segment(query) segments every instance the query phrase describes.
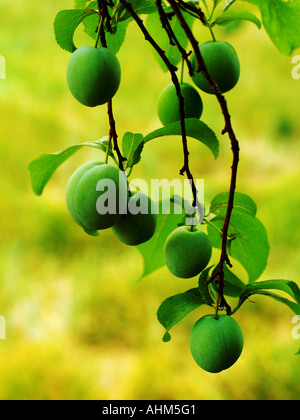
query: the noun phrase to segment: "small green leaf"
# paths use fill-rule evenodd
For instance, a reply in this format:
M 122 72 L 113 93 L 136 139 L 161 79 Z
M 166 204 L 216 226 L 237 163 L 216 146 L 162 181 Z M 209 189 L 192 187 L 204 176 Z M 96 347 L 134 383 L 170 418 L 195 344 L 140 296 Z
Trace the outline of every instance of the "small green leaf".
M 230 242 L 231 246 L 231 256 L 241 263 L 247 272 L 249 277 L 249 281 L 252 282 L 258 279 L 266 267 L 269 253 L 269 245 L 266 230 L 261 222 L 250 214 L 245 212 L 233 209 L 228 233 L 236 238 Z M 207 232 L 213 246 L 221 250 L 222 244 L 222 240 L 218 231 L 213 227 L 208 224 L 207 227 Z M 219 215 L 210 220 L 218 229 L 222 229 L 224 223 L 225 217 L 224 215 Z
M 279 279 L 281 280 L 274 279 L 276 280 L 270 280 L 258 282 L 256 282 L 250 285 L 246 285 L 244 289 L 245 291 L 249 290 L 253 291 L 261 289 L 267 290 L 270 289 L 283 291 L 293 298 L 296 302 L 300 304 L 300 290 L 297 284 L 294 282 L 290 280 L 285 280 Z
M 297 316 L 300 312 L 300 291 L 298 286 L 295 282 L 288 280 L 267 280 L 269 281 L 264 281 L 252 283 L 245 286 L 240 295 L 238 303 L 236 307 L 232 312 L 232 314 L 236 312 L 247 299 L 252 295 L 257 294 L 271 297 L 279 302 L 284 304 L 288 306 Z M 288 299 L 272 292 L 266 291 L 270 289 L 283 291 L 293 298 L 296 302 L 291 301 Z
M 190 118 L 185 120 L 187 137 L 190 137 L 196 139 L 201 142 L 209 148 L 213 154 L 216 159 L 218 157 L 219 149 L 219 144 L 218 140 L 214 131 L 207 126 L 204 122 L 195 118 Z M 145 143 L 153 139 L 165 136 L 170 136 L 177 135 L 181 136 L 181 125 L 179 121 L 178 121 L 158 129 L 148 134 L 144 139 Z
M 206 303 L 201 296 L 199 292 L 198 288 L 194 288 L 182 293 L 169 297 L 163 301 L 159 308 L 157 312 L 157 316 L 158 320 L 161 324 L 166 330 L 166 332 L 163 338 L 163 341 L 169 341 L 171 337 L 169 333 L 169 330 L 191 312 L 196 309 L 200 306 Z
M 131 168 L 140 161 L 141 157 L 141 155 L 144 145 L 144 138 L 142 134 L 136 134 L 129 132 L 128 132 L 124 134 L 122 141 L 122 149 L 123 155 L 127 160 L 126 165 L 126 169 Z
M 87 146 L 101 150 L 106 152 L 107 142 L 108 140 L 106 136 L 103 139 L 92 142 L 87 142 L 75 145 L 57 153 L 43 154 L 33 161 L 28 165 L 28 169 L 30 173 L 32 188 L 36 195 L 41 195 L 46 185 L 56 169 L 74 154 L 83 147 Z M 115 160 L 112 150 L 112 147 L 110 147 L 109 155 Z
M 287 56 L 291 56 L 294 50 L 300 47 L 300 27 L 299 23 L 300 19 L 300 1 L 298 0 L 289 1 L 283 0 L 245 0 L 259 7 L 262 17 L 262 22 L 270 38 L 281 53 Z
M 237 11 L 230 10 L 223 12 L 220 16 L 216 17 L 212 23 L 212 26 L 216 25 L 225 25 L 230 23 L 234 21 L 244 20 L 249 21 L 255 24 L 260 30 L 261 26 L 261 21 L 253 14 L 247 11 Z
M 235 192 L 234 199 L 234 208 L 248 213 L 254 217 L 256 216 L 257 208 L 256 203 L 247 195 L 243 193 Z M 228 191 L 227 193 L 221 193 L 214 197 L 211 202 L 210 209 L 210 213 L 217 215 L 225 215 L 227 211 L 229 195 Z
M 54 31 L 56 40 L 59 46 L 63 49 L 68 51 L 72 53 L 76 50 L 76 46 L 74 44 L 73 39 L 75 31 L 81 22 L 89 16 L 96 13 L 96 11 L 92 9 L 71 9 L 69 10 L 63 10 L 58 13 L 55 18 L 54 23 Z

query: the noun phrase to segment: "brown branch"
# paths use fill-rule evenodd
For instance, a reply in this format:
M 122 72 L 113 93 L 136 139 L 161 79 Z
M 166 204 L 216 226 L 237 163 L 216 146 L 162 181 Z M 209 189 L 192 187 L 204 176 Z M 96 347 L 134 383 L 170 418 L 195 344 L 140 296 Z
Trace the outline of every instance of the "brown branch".
M 124 171 L 123 161 L 126 161 L 121 152 L 118 143 L 118 136 L 116 130 L 116 126 L 114 117 L 113 112 L 112 103 L 111 99 L 107 104 L 107 111 L 109 119 L 110 130 L 109 131 L 109 137 L 108 148 L 110 143 L 111 139 L 113 140 L 114 149 L 117 155 L 118 159 L 119 169 Z M 100 14 L 99 25 L 99 29 L 98 27 L 102 47 L 107 48 L 107 44 L 103 24 L 105 20 L 108 29 L 110 27 L 110 17 L 107 6 L 105 0 L 98 0 L 99 16 Z
M 239 159 L 239 144 L 233 129 L 227 103 L 224 97 L 217 86 L 212 79 L 207 69 L 200 51 L 198 42 L 195 38 L 191 30 L 187 24 L 183 16 L 179 7 L 179 3 L 182 3 L 181 0 L 168 0 L 188 38 L 192 46 L 197 60 L 198 68 L 196 71 L 202 71 L 214 93 L 220 105 L 225 122 L 225 126 L 221 134 L 227 133 L 230 139 L 233 158 L 231 169 L 231 175 L 229 195 L 227 210 L 224 223 L 222 230 L 222 244 L 221 253 L 218 271 L 208 281 L 208 283 L 217 278 L 218 290 L 217 311 L 219 306 L 222 307 L 226 307 L 227 313 L 232 312 L 224 297 L 224 264 L 231 266 L 227 251 L 227 240 L 230 221 L 233 205 L 236 186 L 237 174 Z
M 187 3 L 181 0 L 178 0 L 178 5 L 184 10 L 193 14 L 194 15 L 195 13 L 197 17 L 206 27 L 207 23 L 206 17 L 205 15 L 201 9 L 195 6 L 190 5 Z
M 114 119 L 112 105 L 112 101 L 109 101 L 107 104 L 110 128 L 109 133 L 109 137 L 112 138 L 115 152 L 116 152 L 118 159 L 119 169 L 123 171 L 124 171 L 124 169 L 123 162 L 127 160 L 127 159 L 123 157 L 119 148 L 118 143 L 118 136 L 116 130 L 115 120 Z
M 187 139 L 185 121 L 184 102 L 184 98 L 182 94 L 179 81 L 177 75 L 177 67 L 173 65 L 167 57 L 164 50 L 161 48 L 150 34 L 146 28 L 142 20 L 135 11 L 131 5 L 127 0 L 120 0 L 120 2 L 126 9 L 130 14 L 135 21 L 142 32 L 144 36 L 146 41 L 148 41 L 157 52 L 161 58 L 164 62 L 170 72 L 172 81 L 176 89 L 176 91 L 179 101 L 180 119 L 182 138 L 183 149 L 184 155 L 184 164 L 180 171 L 180 173 L 182 176 L 185 172 L 188 178 L 191 185 L 193 196 L 193 207 L 197 207 L 201 215 L 202 209 L 197 197 L 197 191 L 193 176 L 190 170 L 189 165 L 189 153 L 187 143 Z M 156 0 L 157 7 L 159 8 L 161 4 L 160 0 Z
M 160 1 L 156 1 L 156 3 L 158 10 L 163 29 L 165 29 L 170 41 L 170 45 L 177 46 L 178 49 L 183 59 L 186 63 L 189 70 L 189 74 L 192 75 L 193 71 L 191 63 L 188 57 L 192 53 L 187 53 L 185 49 L 182 47 L 171 26 L 169 20 L 170 19 L 168 14 L 164 11 L 161 0 Z

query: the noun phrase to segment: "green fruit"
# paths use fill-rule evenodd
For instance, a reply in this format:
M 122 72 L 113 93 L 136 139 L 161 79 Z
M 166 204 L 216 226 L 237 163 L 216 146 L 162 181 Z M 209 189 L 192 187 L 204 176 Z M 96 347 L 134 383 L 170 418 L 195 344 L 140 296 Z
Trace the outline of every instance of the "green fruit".
M 206 65 L 208 71 L 212 79 L 218 86 L 221 92 L 224 93 L 232 89 L 237 84 L 240 73 L 240 65 L 237 53 L 236 52 L 232 45 L 224 41 L 209 41 L 199 45 L 200 52 Z M 195 55 L 193 55 L 191 61 L 195 73 L 192 77 L 193 82 L 202 90 L 210 94 L 214 93 L 202 72 L 196 72 L 197 67 L 197 63 Z
M 67 69 L 67 83 L 72 94 L 78 101 L 84 105 L 91 107 L 104 104 L 111 100 L 119 88 L 121 77 L 121 70 L 119 62 L 117 58 L 111 51 L 106 48 L 97 48 L 89 46 L 83 46 L 76 50 L 72 55 L 69 61 Z
M 153 236 L 155 231 L 157 218 L 155 214 L 151 214 L 152 202 L 148 196 L 141 192 L 136 192 L 128 199 L 127 214 L 123 215 L 120 219 L 112 228 L 112 230 L 118 239 L 122 242 L 128 245 L 135 246 L 148 241 Z
M 193 277 L 200 273 L 205 268 L 209 262 L 212 254 L 212 247 L 209 238 L 204 232 L 197 230 L 191 230 L 191 227 L 182 226 L 175 229 L 167 238 L 164 248 L 164 255 L 166 264 L 170 272 L 174 275 L 181 278 L 188 278 Z
M 198 365 L 203 369 L 212 373 L 217 373 L 230 367 L 236 362 L 242 352 L 244 341 L 242 331 L 239 325 L 234 319 L 227 315 L 219 315 L 217 320 L 214 315 L 207 315 L 198 320 L 191 331 L 190 340 L 190 348 L 192 356 Z
M 85 164 L 78 168 L 71 177 L 67 186 L 66 193 L 66 201 L 69 212 L 75 222 L 88 232 L 109 228 L 117 222 L 125 210 L 127 202 L 127 180 L 125 175 L 116 167 L 96 161 L 92 161 Z M 104 214 L 100 214 L 98 210 L 101 210 Z M 105 201 L 105 208 L 103 205 Z
M 167 125 L 180 120 L 179 104 L 179 100 L 176 91 L 175 85 L 171 83 L 164 88 L 161 92 L 158 98 L 157 109 L 158 114 L 159 118 L 163 125 Z M 185 114 L 185 118 L 200 118 L 202 114 L 203 109 L 203 105 L 202 100 L 199 94 L 196 89 L 192 86 L 186 83 L 181 83 L 181 91 L 183 96 L 185 100 L 184 105 Z

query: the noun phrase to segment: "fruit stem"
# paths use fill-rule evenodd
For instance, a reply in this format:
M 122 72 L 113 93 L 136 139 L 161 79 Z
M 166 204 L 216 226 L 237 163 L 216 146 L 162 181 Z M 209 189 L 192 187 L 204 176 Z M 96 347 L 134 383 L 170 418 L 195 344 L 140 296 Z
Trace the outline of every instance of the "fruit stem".
M 212 29 L 211 23 L 210 25 L 208 18 L 207 20 L 206 16 L 204 16 L 204 19 L 207 26 L 211 34 L 213 41 L 216 42 L 216 39 Z
M 213 41 L 216 42 L 216 39 L 211 26 L 212 25 L 208 24 L 208 27 L 212 37 Z
M 205 223 L 211 226 L 219 232 L 222 237 L 223 233 L 221 229 L 220 229 L 209 220 L 205 218 L 203 221 Z

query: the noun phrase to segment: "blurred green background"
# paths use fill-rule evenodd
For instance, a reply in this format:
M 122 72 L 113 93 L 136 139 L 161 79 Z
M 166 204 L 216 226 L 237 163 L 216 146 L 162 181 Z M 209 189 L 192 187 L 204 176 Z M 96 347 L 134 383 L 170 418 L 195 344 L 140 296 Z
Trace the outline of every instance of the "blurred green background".
M 54 40 L 53 21 L 58 10 L 73 7 L 70 0 L 53 0 L 49 2 L 15 0 L 14 5 L 4 0 L 0 2 L 1 29 L 0 54 L 6 58 L 6 80 L 0 80 L 0 155 L 1 159 L 0 202 L 0 314 L 6 318 L 6 340 L 0 340 L 0 399 L 298 399 L 300 394 L 300 356 L 294 356 L 300 343 L 292 338 L 292 311 L 266 297 L 253 297 L 253 302 L 246 302 L 235 316 L 244 331 L 245 345 L 242 356 L 232 368 L 217 375 L 206 373 L 196 366 L 189 352 L 189 333 L 196 320 L 211 310 L 200 308 L 174 328 L 171 343 L 162 343 L 163 329 L 156 319 L 157 307 L 167 297 L 195 286 L 195 280 L 174 279 L 164 267 L 137 283 L 143 267 L 142 259 L 137 250 L 121 244 L 110 231 L 105 231 L 97 238 L 88 237 L 71 219 L 66 208 L 64 194 L 69 177 L 78 166 L 91 159 L 98 159 L 100 151 L 82 149 L 56 172 L 40 198 L 33 195 L 27 169 L 28 163 L 42 153 L 59 151 L 73 144 L 100 138 L 109 132 L 105 106 L 88 110 L 73 99 L 66 86 L 65 71 L 70 54 L 60 49 Z M 234 44 L 241 61 L 241 77 L 237 88 L 226 95 L 241 149 L 241 157 L 237 189 L 250 195 L 258 204 L 258 216 L 268 231 L 271 250 L 268 266 L 261 279 L 290 279 L 299 283 L 300 262 L 299 191 L 300 172 L 299 153 L 300 120 L 299 115 L 300 80 L 293 80 L 291 58 L 280 55 L 264 32 L 248 22 L 233 31 L 218 30 L 215 35 Z M 169 76 L 161 72 L 149 47 L 134 25 L 130 24 L 126 41 L 118 55 L 122 68 L 122 83 L 113 103 L 119 137 L 127 131 L 147 133 L 160 126 L 156 113 L 156 102 L 159 92 L 169 81 Z M 207 204 L 215 194 L 228 190 L 231 160 L 228 139 L 219 135 L 224 125 L 215 97 L 203 93 L 204 107 L 203 120 L 215 130 L 220 140 L 220 157 L 215 161 L 209 150 L 194 140 L 189 141 L 192 171 L 196 177 L 205 179 L 205 200 Z M 153 141 L 145 147 L 142 163 L 133 171 L 133 178 L 176 178 L 182 163 L 181 143 L 179 137 Z M 77 46 L 93 42 L 79 29 L 74 37 Z M 198 31 L 200 41 L 208 40 L 208 33 L 201 27 Z

